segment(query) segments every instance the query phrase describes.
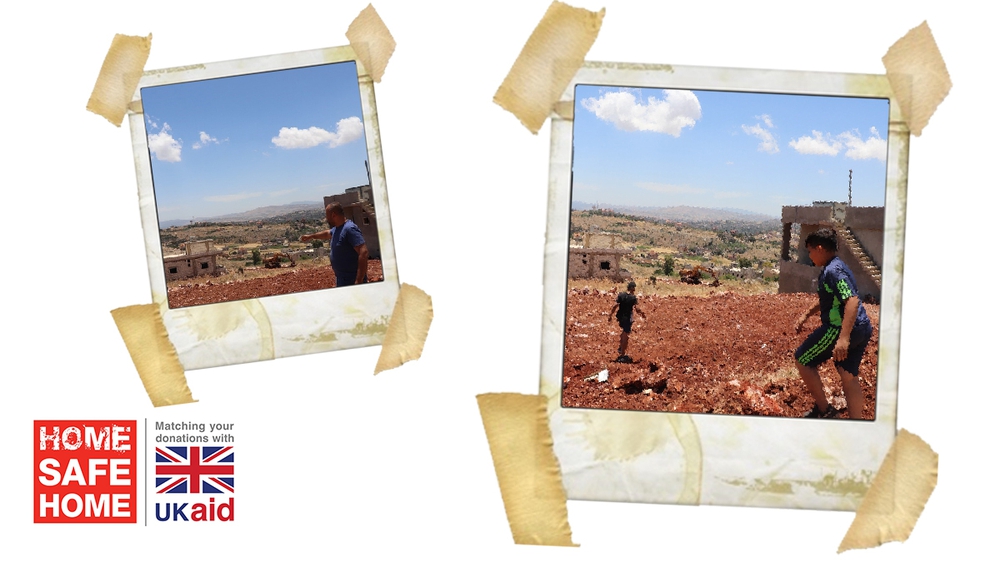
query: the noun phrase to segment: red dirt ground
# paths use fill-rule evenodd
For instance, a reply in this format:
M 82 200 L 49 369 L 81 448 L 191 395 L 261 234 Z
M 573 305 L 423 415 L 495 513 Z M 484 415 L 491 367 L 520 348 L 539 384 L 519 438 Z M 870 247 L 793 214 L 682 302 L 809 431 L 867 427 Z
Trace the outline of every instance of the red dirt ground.
M 168 302 L 170 307 L 174 308 L 273 296 L 336 287 L 336 277 L 331 268 L 327 266 L 310 268 L 289 268 L 288 272 L 275 276 L 224 283 L 215 283 L 211 280 L 168 289 Z M 370 259 L 368 263 L 368 276 L 369 282 L 383 281 L 383 273 L 380 260 Z
M 563 407 L 572 407 L 794 417 L 803 417 L 815 404 L 794 368 L 794 350 L 819 323 L 818 314 L 811 317 L 800 334 L 794 328 L 797 317 L 815 303 L 817 296 L 809 294 L 774 294 L 742 295 L 719 293 L 708 296 L 639 296 L 639 308 L 647 315 L 644 321 L 636 314 L 627 354 L 634 360 L 632 364 L 615 363 L 621 331 L 616 320 L 608 320 L 617 295 L 611 292 L 571 289 L 568 293 L 566 340 L 563 374 Z M 874 329 L 860 369 L 860 384 L 865 397 L 865 419 L 874 419 L 879 306 L 865 304 Z M 828 400 L 839 409 L 838 418 L 848 418 L 839 375 L 830 360 L 819 367 Z M 605 369 L 609 369 L 608 381 L 583 380 Z

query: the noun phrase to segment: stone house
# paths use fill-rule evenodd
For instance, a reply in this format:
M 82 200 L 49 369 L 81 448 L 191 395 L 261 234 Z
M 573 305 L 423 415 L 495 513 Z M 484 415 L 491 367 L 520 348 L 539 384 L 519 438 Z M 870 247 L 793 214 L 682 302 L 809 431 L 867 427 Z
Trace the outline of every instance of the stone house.
M 621 258 L 632 253 L 632 249 L 624 246 L 621 235 L 602 233 L 584 233 L 583 247 L 577 246 L 570 246 L 569 254 L 568 274 L 570 278 L 611 278 L 616 281 L 622 281 L 629 272 L 621 268 Z
M 219 275 L 221 268 L 217 262 L 217 258 L 224 251 L 215 249 L 210 239 L 185 243 L 185 254 L 168 255 L 163 257 L 165 275 L 167 281 L 189 278 L 205 275 Z

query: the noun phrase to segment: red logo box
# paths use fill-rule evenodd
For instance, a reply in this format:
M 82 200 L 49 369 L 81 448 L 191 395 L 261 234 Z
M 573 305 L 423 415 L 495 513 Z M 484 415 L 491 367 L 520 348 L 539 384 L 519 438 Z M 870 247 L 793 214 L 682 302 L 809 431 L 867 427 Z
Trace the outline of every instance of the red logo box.
M 34 523 L 136 523 L 136 420 L 36 421 L 34 423 L 33 445 L 34 449 Z

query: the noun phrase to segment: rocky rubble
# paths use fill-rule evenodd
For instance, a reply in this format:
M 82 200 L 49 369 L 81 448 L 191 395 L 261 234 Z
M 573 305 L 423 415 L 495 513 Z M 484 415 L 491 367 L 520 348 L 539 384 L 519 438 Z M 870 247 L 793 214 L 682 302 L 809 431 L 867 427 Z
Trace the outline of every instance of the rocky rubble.
M 313 268 L 290 268 L 284 273 L 269 277 L 243 280 L 225 283 L 215 283 L 210 279 L 168 290 L 168 304 L 173 308 L 257 298 L 330 288 L 336 287 L 336 276 L 330 267 L 317 267 Z M 383 273 L 380 260 L 371 259 L 368 263 L 368 282 L 375 282 L 383 280 Z
M 819 326 L 818 316 L 812 316 L 801 333 L 795 331 L 796 318 L 816 301 L 815 294 L 775 294 L 741 295 L 720 292 L 709 296 L 639 296 L 639 307 L 646 315 L 645 321 L 637 315 L 627 351 L 633 363 L 615 363 L 621 330 L 616 321 L 608 317 L 616 296 L 613 292 L 571 289 L 568 293 L 562 404 L 567 407 L 795 417 L 804 416 L 815 404 L 794 368 L 794 351 L 810 331 Z M 874 419 L 879 306 L 865 304 L 875 329 L 860 370 L 860 383 L 866 399 L 865 418 Z M 839 375 L 829 360 L 819 368 L 829 401 L 840 410 L 837 417 L 848 418 Z M 605 369 L 610 373 L 605 383 L 588 378 Z

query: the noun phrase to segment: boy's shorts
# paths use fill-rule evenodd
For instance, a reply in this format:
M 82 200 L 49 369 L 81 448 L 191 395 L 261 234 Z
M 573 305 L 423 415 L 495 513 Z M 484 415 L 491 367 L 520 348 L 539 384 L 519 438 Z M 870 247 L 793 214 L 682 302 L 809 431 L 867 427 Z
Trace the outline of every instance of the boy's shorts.
M 795 356 L 798 362 L 809 367 L 815 367 L 831 358 L 837 341 L 840 335 L 841 327 L 822 325 L 809 335 L 796 351 Z M 867 345 L 872 335 L 872 328 L 869 322 L 864 324 L 855 325 L 851 332 L 847 358 L 841 362 L 835 362 L 834 365 L 856 376 L 859 374 L 860 365 Z
M 631 318 L 627 318 L 623 319 L 618 317 L 618 322 L 624 333 L 629 334 L 631 331 L 632 325 L 633 323 Z

